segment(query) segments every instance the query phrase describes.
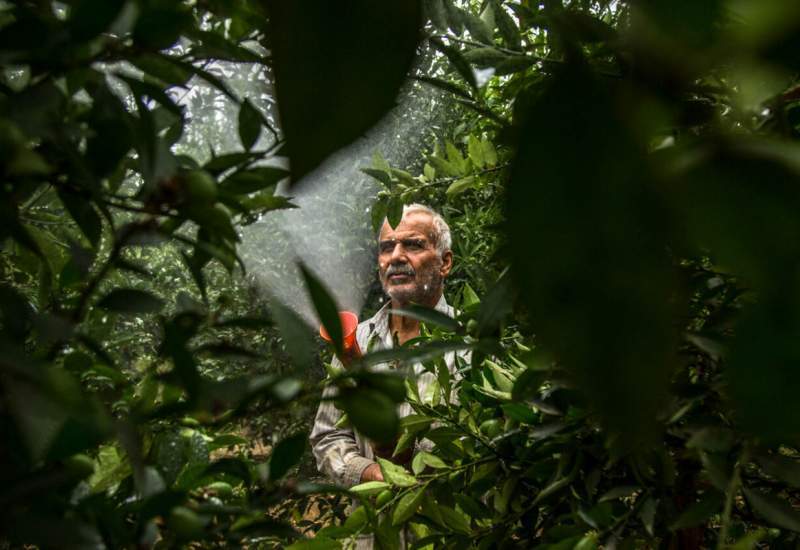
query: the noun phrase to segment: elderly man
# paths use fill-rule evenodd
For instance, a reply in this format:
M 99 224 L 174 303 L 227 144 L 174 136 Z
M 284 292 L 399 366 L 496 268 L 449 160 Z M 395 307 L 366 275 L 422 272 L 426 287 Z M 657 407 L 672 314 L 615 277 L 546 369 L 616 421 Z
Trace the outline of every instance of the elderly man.
M 392 314 L 392 310 L 405 307 L 413 303 L 430 307 L 452 316 L 454 311 L 446 302 L 443 296 L 444 281 L 451 269 L 453 260 L 449 227 L 440 215 L 426 206 L 415 204 L 404 207 L 403 218 L 394 229 L 385 221 L 379 236 L 378 270 L 381 283 L 390 301 L 370 319 L 359 324 L 356 334 L 359 346 L 363 351 L 390 348 L 395 340 L 401 344 L 420 334 L 419 322 L 411 318 Z M 329 400 L 320 405 L 310 437 L 318 468 L 339 484 L 348 487 L 364 482 L 383 479 L 379 465 L 374 460 L 376 451 L 367 439 L 350 428 L 338 428 L 334 426 L 342 415 Z M 434 377 L 418 364 L 412 368 L 422 397 L 429 394 Z M 399 405 L 398 413 L 402 418 L 413 411 L 408 403 Z M 451 353 L 444 356 L 451 372 L 455 372 L 455 355 Z M 378 367 L 388 369 L 388 365 Z

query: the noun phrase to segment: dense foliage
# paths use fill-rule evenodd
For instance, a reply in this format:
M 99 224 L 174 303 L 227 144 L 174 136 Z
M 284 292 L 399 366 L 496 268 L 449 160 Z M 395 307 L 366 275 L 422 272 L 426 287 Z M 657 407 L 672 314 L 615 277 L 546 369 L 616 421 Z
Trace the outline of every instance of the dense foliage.
M 245 544 L 254 547 L 335 548 L 371 532 L 380 548 L 398 548 L 401 530 L 416 547 L 667 548 L 795 548 L 800 530 L 800 434 L 797 281 L 800 235 L 799 108 L 800 10 L 779 0 L 691 1 L 515 0 L 317 3 L 313 2 L 77 0 L 0 2 L 0 134 L 1 206 L 0 461 L 1 544 L 62 548 Z M 274 190 L 288 176 L 295 190 L 324 159 L 368 130 L 390 109 L 407 76 L 452 98 L 448 120 L 415 162 L 393 167 L 379 155 L 363 170 L 383 187 L 372 210 L 373 223 L 396 223 L 405 202 L 424 202 L 443 211 L 454 230 L 455 266 L 446 293 L 459 312 L 455 320 L 421 308 L 408 312 L 424 321 L 423 336 L 398 349 L 375 353 L 325 382 L 340 387 L 337 403 L 365 434 L 397 436 L 397 454 L 424 436 L 436 445 L 414 457 L 410 470 L 382 460 L 384 479 L 347 489 L 311 482 L 305 431 L 321 393 L 319 355 L 310 330 L 290 309 L 264 305 L 241 277 L 240 228 L 294 205 Z M 209 92 L 191 101 L 226 101 L 222 127 L 237 128 L 239 151 L 208 154 L 182 99 L 199 85 Z M 412 380 L 369 372 L 371 363 L 419 361 L 438 376 L 433 395 L 419 396 Z M 303 270 L 307 289 L 330 335 L 340 333 L 335 302 L 311 272 Z M 454 348 L 472 352 L 453 379 L 441 356 Z M 249 100 L 232 86 L 236 69 L 252 75 Z M 395 403 L 409 399 L 416 414 L 397 421 Z

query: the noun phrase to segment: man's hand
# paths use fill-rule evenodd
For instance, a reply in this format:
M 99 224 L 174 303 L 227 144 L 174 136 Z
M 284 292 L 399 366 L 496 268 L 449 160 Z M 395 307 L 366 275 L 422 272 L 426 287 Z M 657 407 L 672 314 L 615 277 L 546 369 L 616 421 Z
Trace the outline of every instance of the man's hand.
M 377 481 L 384 481 L 380 467 L 378 463 L 373 463 L 364 469 L 361 474 L 360 482 Z

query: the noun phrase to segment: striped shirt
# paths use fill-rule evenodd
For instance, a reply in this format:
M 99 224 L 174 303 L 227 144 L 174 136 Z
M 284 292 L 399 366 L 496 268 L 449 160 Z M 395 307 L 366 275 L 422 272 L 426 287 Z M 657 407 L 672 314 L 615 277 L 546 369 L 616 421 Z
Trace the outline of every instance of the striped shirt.
M 318 469 L 329 477 L 337 484 L 348 488 L 360 483 L 362 472 L 374 462 L 374 455 L 369 440 L 350 427 L 336 427 L 336 423 L 342 418 L 342 412 L 334 406 L 333 401 L 327 400 L 320 404 L 310 438 L 313 453 Z M 359 347 L 364 353 L 394 347 L 389 325 L 390 317 L 390 303 L 389 302 L 370 319 L 358 325 L 356 336 Z M 410 366 L 415 378 L 421 401 L 430 403 L 438 386 L 435 375 L 425 370 L 420 362 Z M 447 352 L 444 358 L 451 375 L 456 378 L 456 352 Z M 453 317 L 454 311 L 442 295 L 434 309 Z M 402 418 L 412 413 L 413 409 L 409 403 L 403 402 L 398 407 L 398 416 Z M 372 548 L 371 537 L 360 537 L 356 548 Z M 391 363 L 382 363 L 371 367 L 371 370 L 378 372 L 392 369 Z M 329 397 L 335 395 L 336 387 L 328 386 L 322 396 Z M 417 449 L 424 448 L 428 451 L 430 444 L 429 440 L 417 443 Z M 343 367 L 338 358 L 334 357 L 332 364 L 337 368 Z M 459 354 L 465 358 L 467 354 Z

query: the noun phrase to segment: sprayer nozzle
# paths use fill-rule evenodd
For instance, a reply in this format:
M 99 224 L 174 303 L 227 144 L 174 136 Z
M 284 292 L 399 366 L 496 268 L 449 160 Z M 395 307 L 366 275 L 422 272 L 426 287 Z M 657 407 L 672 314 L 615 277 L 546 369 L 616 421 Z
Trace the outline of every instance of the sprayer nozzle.
M 348 363 L 354 359 L 360 358 L 362 354 L 357 342 L 356 333 L 358 325 L 358 318 L 355 313 L 348 311 L 340 311 L 339 316 L 342 329 L 343 346 L 343 357 L 339 357 L 344 363 Z M 333 340 L 323 326 L 320 326 L 320 336 L 328 342 L 332 342 Z

